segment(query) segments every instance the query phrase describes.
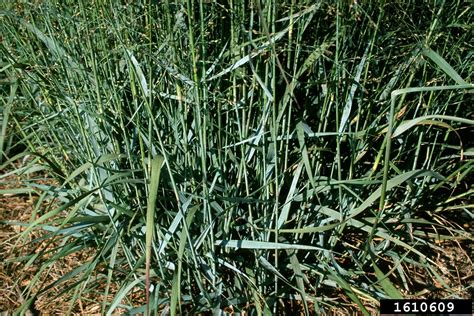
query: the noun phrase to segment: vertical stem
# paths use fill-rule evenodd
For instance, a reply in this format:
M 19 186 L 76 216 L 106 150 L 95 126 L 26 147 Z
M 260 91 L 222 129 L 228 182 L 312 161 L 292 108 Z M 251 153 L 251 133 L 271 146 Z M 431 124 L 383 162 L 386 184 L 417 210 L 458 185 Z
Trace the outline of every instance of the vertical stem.
M 339 113 L 339 84 L 340 80 L 339 55 L 340 43 L 339 39 L 340 33 L 340 17 L 339 19 L 340 2 L 337 2 L 336 25 L 336 43 L 335 64 L 336 69 L 335 80 L 336 84 L 335 91 L 335 98 L 336 122 L 336 126 L 339 126 L 340 122 Z M 337 139 L 336 145 L 337 171 L 338 180 L 340 183 L 342 179 L 341 166 L 341 148 L 340 150 L 341 135 L 338 134 L 336 139 Z M 338 187 L 339 201 L 341 202 L 343 201 L 342 196 L 342 187 L 339 183 Z M 340 220 L 343 221 L 344 213 L 341 208 L 341 216 Z

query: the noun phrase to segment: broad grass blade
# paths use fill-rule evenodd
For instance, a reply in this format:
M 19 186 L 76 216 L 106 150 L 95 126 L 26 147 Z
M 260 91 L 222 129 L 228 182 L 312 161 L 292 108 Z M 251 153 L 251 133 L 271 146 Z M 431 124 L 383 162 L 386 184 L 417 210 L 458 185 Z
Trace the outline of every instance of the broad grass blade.
M 161 171 L 162 165 L 163 167 L 164 157 L 160 155 L 158 155 L 152 159 L 151 164 L 151 174 L 148 193 L 149 194 L 147 206 L 146 219 L 146 289 L 147 311 L 148 316 L 150 311 L 149 308 L 150 276 L 151 251 L 154 232 L 155 229 L 154 220 L 155 209 Z

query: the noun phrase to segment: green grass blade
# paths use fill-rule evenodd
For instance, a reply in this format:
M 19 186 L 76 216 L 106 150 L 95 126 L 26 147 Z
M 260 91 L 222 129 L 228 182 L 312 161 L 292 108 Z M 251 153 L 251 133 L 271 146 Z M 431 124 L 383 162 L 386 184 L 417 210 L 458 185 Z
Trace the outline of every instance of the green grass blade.
M 243 249 L 277 249 L 282 250 L 287 249 L 302 250 L 323 251 L 327 251 L 326 249 L 318 247 L 312 246 L 295 244 L 291 244 L 272 242 L 255 241 L 249 240 L 216 240 L 215 245 L 226 248 Z
M 10 94 L 6 103 L 6 104 L 3 109 L 3 114 L 1 118 L 0 142 L 0 162 L 1 164 L 3 160 L 5 155 L 4 150 L 6 149 L 5 147 L 5 143 L 7 135 L 7 129 L 9 121 L 9 117 L 12 109 L 13 103 L 18 87 L 18 83 L 15 81 L 10 87 Z
M 386 292 L 390 299 L 402 299 L 403 297 L 402 295 L 389 279 L 388 276 L 383 273 L 379 268 L 374 261 L 372 261 L 372 265 L 374 269 L 379 283 L 384 290 Z
M 423 55 L 424 55 L 429 58 L 436 64 L 450 77 L 459 85 L 464 85 L 468 83 L 454 70 L 454 68 L 449 65 L 447 61 L 443 58 L 436 52 L 431 49 L 427 48 L 422 51 Z
M 150 280 L 150 274 L 151 252 L 152 244 L 154 233 L 155 228 L 154 219 L 156 200 L 158 194 L 158 190 L 161 171 L 162 165 L 163 167 L 164 157 L 160 155 L 157 156 L 152 159 L 150 167 L 151 169 L 151 175 L 149 185 L 149 194 L 147 206 L 146 217 L 146 284 L 146 293 L 147 311 L 147 315 L 149 315 L 149 306 Z
M 470 125 L 474 125 L 474 120 L 469 120 L 471 119 L 450 116 L 442 115 L 427 115 L 425 116 L 418 117 L 414 119 L 402 121 L 398 127 L 394 130 L 392 137 L 397 137 L 416 125 L 437 125 L 441 127 L 447 128 L 454 131 L 454 128 L 448 124 L 440 121 L 431 120 L 434 119 L 439 119 L 450 120 L 452 121 Z

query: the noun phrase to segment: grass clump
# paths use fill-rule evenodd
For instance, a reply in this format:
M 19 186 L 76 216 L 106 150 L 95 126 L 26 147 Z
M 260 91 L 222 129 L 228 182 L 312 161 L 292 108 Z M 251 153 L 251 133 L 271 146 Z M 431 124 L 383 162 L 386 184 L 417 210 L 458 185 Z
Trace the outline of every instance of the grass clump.
M 62 286 L 69 299 L 71 313 L 82 296 L 96 291 L 104 294 L 100 312 L 110 314 L 118 307 L 133 313 L 169 309 L 171 313 L 221 312 L 231 307 L 234 312 L 283 313 L 291 309 L 318 314 L 334 309 L 370 314 L 382 298 L 421 297 L 462 297 L 467 289 L 452 286 L 437 262 L 441 241 L 459 243 L 473 239 L 462 225 L 473 219 L 467 195 L 472 191 L 472 89 L 472 55 L 468 31 L 473 12 L 462 2 L 423 4 L 415 1 L 403 3 L 328 1 L 235 2 L 209 1 L 119 1 L 77 2 L 39 1 L 34 8 L 19 0 L 2 8 L 1 79 L 3 116 L 1 145 L 3 168 L 19 157 L 33 156 L 17 173 L 40 167 L 55 176 L 60 185 L 50 186 L 26 182 L 24 186 L 52 204 L 31 218 L 22 234 L 45 229 L 51 239 L 64 241 L 41 269 L 78 250 L 93 249 L 94 257 L 52 283 L 40 284 L 39 277 L 25 288 L 26 307 L 52 287 Z M 136 307 L 125 299 L 137 288 L 145 291 L 148 303 Z M 27 259 L 32 266 L 42 253 Z M 109 300 L 111 288 L 118 284 L 119 288 Z

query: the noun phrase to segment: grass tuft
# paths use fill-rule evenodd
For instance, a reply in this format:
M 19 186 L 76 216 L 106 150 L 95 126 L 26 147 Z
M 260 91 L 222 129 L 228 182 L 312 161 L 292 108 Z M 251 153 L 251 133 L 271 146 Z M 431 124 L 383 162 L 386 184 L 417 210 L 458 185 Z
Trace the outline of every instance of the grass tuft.
M 91 301 L 102 314 L 127 313 L 182 313 L 321 314 L 332 312 L 374 314 L 381 298 L 457 298 L 469 296 L 468 278 L 456 277 L 454 253 L 466 254 L 473 237 L 470 232 L 473 157 L 472 128 L 472 45 L 469 31 L 473 16 L 467 2 L 423 2 L 285 1 L 79 1 L 72 3 L 49 0 L 32 3 L 16 0 L 0 9 L 0 129 L 0 181 L 7 183 L 0 190 L 3 197 L 29 196 L 37 203 L 29 219 L 0 217 L 3 224 L 19 228 L 19 238 L 1 269 L 8 271 L 38 267 L 28 282 L 19 286 L 24 300 L 19 312 L 39 305 L 42 298 L 53 292 L 64 301 L 62 313 L 85 313 L 82 302 Z M 62 260 L 87 250 L 91 257 L 54 278 L 45 278 Z M 38 247 L 18 256 L 24 240 Z M 55 179 L 47 183 L 38 181 L 37 172 Z M 21 184 L 9 185 L 12 176 L 21 178 Z M 459 271 L 471 271 L 461 264 Z

